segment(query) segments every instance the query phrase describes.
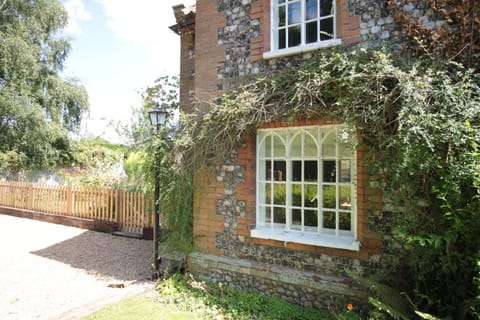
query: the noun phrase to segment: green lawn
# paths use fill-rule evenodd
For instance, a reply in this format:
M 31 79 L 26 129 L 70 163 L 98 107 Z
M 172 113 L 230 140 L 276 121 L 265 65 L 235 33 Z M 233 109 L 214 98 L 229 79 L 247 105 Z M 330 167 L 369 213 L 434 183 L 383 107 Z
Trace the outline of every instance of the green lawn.
M 82 319 L 85 320 L 140 320 L 163 319 L 176 319 L 183 320 L 196 319 L 193 313 L 184 312 L 172 309 L 173 308 L 166 307 L 154 300 L 153 298 L 145 296 L 134 296 L 122 300 L 116 303 L 109 305 L 98 311 Z

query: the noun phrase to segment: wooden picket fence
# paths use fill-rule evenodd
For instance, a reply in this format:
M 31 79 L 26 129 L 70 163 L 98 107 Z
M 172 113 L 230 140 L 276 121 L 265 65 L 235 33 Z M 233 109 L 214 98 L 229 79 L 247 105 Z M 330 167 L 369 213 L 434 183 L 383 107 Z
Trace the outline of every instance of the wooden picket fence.
M 153 195 L 136 192 L 125 192 L 120 190 L 84 188 L 69 186 L 57 186 L 17 182 L 0 182 L 0 206 L 29 210 L 46 213 L 118 223 L 120 231 L 141 233 L 144 227 L 153 227 L 154 223 L 153 213 L 154 205 Z

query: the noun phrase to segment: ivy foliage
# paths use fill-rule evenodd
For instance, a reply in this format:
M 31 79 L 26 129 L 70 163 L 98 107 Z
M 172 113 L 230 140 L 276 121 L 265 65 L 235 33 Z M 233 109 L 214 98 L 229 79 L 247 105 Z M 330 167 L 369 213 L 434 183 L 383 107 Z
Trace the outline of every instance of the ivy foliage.
M 235 91 L 226 93 L 219 102 L 210 102 L 209 111 L 183 115 L 174 139 L 175 157 L 180 169 L 190 170 L 227 160 L 239 145 L 258 128 L 272 122 L 292 122 L 299 119 L 327 118 L 356 127 L 360 145 L 368 151 L 365 157 L 372 177 L 380 183 L 393 207 L 399 208 L 392 223 L 394 236 L 391 269 L 388 273 L 395 288 L 413 297 L 419 310 L 440 315 L 452 315 L 459 319 L 478 311 L 478 287 L 473 280 L 478 278 L 480 211 L 480 152 L 478 144 L 480 140 L 480 76 L 456 63 L 423 58 L 407 62 L 401 57 L 384 50 L 364 49 L 354 50 L 335 49 L 321 51 L 302 65 L 256 79 Z
M 156 183 L 160 184 L 159 200 L 163 232 L 160 242 L 166 242 L 172 249 L 187 253 L 193 250 L 193 236 L 192 232 L 193 224 L 193 171 L 186 168 L 182 170 L 176 170 L 175 159 L 172 155 L 176 139 L 179 132 L 175 124 L 174 117 L 179 111 L 178 99 L 179 81 L 177 77 L 162 76 L 155 80 L 153 84 L 142 91 L 143 106 L 135 111 L 135 118 L 128 128 L 123 129 L 125 139 L 130 145 L 130 154 L 126 168 L 137 183 L 142 185 L 142 192 L 153 192 Z M 166 124 L 157 131 L 149 124 L 148 112 L 158 105 L 169 112 L 170 116 Z

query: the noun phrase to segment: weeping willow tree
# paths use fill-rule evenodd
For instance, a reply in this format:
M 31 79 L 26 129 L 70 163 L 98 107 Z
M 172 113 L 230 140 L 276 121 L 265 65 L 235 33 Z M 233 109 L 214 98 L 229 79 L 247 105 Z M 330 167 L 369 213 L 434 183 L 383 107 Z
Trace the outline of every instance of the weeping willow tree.
M 68 150 L 69 143 L 68 132 L 78 128 L 83 113 L 87 111 L 88 103 L 87 93 L 83 87 L 73 81 L 63 79 L 60 75 L 65 60 L 70 50 L 68 39 L 60 35 L 67 22 L 67 13 L 58 0 L 8 0 L 0 2 L 0 157 L 8 157 L 11 166 L 3 169 L 21 169 L 44 168 L 63 160 Z

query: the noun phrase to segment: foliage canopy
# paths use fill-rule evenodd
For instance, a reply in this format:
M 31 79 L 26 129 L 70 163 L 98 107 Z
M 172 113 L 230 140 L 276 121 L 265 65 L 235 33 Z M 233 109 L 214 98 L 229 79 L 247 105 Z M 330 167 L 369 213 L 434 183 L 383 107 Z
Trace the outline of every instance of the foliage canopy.
M 68 131 L 78 128 L 82 115 L 88 108 L 86 89 L 72 81 L 64 80 L 59 75 L 70 48 L 68 40 L 59 34 L 67 22 L 67 14 L 58 0 L 38 0 L 32 1 L 10 0 L 3 3 L 0 12 L 0 155 L 15 154 L 17 165 L 23 168 L 42 168 L 62 161 L 62 155 L 69 149 Z

